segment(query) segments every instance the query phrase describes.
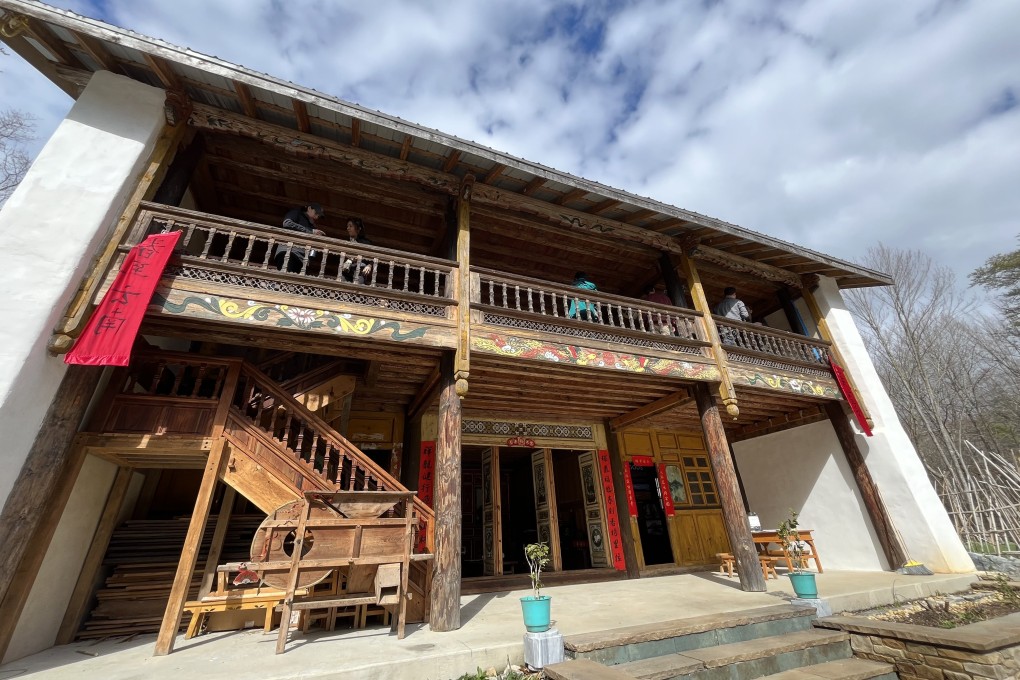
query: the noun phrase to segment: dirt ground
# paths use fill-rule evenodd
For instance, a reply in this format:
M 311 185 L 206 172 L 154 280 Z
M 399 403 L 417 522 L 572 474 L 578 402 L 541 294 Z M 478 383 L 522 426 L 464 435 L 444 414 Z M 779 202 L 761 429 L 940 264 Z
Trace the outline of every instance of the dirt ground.
M 941 595 L 899 603 L 881 608 L 853 612 L 854 615 L 878 620 L 944 628 L 953 628 L 1020 612 L 1020 588 L 1005 582 L 993 582 L 989 584 L 990 590 L 979 590 L 957 594 Z

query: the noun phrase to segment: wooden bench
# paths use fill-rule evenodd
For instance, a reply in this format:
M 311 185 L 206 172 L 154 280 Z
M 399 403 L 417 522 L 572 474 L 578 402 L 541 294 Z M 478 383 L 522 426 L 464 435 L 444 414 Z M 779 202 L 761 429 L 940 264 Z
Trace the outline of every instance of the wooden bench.
M 212 594 L 201 600 L 189 601 L 185 603 L 184 611 L 193 614 L 184 639 L 192 638 L 200 632 L 209 614 L 218 612 L 251 610 L 255 613 L 264 612 L 265 616 L 263 627 L 265 632 L 271 632 L 273 623 L 273 612 L 282 603 L 286 596 L 285 592 L 273 589 L 265 589 L 261 592 L 257 589 L 253 589 L 249 592 L 238 591 L 234 593 L 220 594 Z
M 759 555 L 759 562 L 762 569 L 763 575 L 766 580 L 770 577 L 778 579 L 778 573 L 776 572 L 775 565 L 779 558 L 766 555 Z M 736 569 L 735 559 L 731 553 L 717 553 L 716 556 L 720 561 L 720 572 L 724 572 L 730 577 L 734 576 Z

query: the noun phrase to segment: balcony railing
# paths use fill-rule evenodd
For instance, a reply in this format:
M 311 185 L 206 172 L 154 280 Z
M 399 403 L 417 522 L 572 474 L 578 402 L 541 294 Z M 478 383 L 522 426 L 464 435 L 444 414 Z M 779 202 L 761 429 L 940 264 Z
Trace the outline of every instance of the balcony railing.
M 829 343 L 789 332 L 770 328 L 760 325 L 741 322 L 719 316 L 712 316 L 718 330 L 721 343 L 731 361 L 764 364 L 771 362 L 785 363 L 817 369 L 829 369 Z
M 457 263 L 436 258 L 286 230 L 155 204 L 144 204 L 125 249 L 134 245 L 150 234 L 171 231 L 183 232 L 177 248 L 181 265 L 167 269 L 175 276 L 298 295 L 306 297 L 377 306 L 438 317 L 447 317 L 453 302 Z M 364 280 L 358 279 L 357 273 L 370 264 L 371 272 Z M 283 270 L 278 269 L 274 259 L 279 252 L 284 253 Z M 300 262 L 300 271 L 286 271 L 291 261 Z M 296 252 L 302 252 L 307 256 L 299 258 Z
M 483 310 L 485 323 L 569 335 L 588 339 L 642 346 L 705 356 L 709 345 L 701 314 L 695 311 L 528 278 L 474 267 L 471 272 L 478 275 L 473 304 Z

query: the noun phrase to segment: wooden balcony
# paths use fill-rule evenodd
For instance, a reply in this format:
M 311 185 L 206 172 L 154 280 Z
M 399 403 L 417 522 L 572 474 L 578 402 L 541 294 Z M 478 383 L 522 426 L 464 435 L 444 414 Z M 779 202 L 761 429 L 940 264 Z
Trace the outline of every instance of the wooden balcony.
M 142 204 L 135 226 L 121 248 L 124 253 L 151 233 L 181 231 L 181 239 L 149 311 L 158 328 L 184 323 L 246 324 L 266 331 L 280 329 L 373 341 L 410 343 L 447 348 L 457 347 L 458 279 L 463 273 L 457 262 L 297 232 L 155 204 Z M 837 396 L 828 363 L 829 344 L 790 332 L 705 315 L 697 311 L 477 267 L 470 270 L 472 351 L 507 358 L 544 360 L 711 381 L 721 378 L 710 341 L 709 324 L 716 325 L 729 367 L 740 385 L 776 390 L 778 385 L 808 386 L 814 396 Z M 280 251 L 303 254 L 298 272 L 278 269 L 273 256 Z M 363 281 L 352 280 L 349 272 L 359 270 L 371 264 L 371 274 Z
M 287 230 L 155 204 L 143 204 L 132 231 L 121 248 L 124 253 L 151 233 L 182 231 L 176 254 L 164 274 L 165 288 L 158 290 L 152 302 L 161 316 L 198 318 L 207 322 L 244 323 L 268 327 L 367 339 L 455 347 L 457 308 L 454 296 L 459 269 L 456 262 Z M 371 264 L 372 270 L 368 279 L 360 283 L 349 274 Z M 275 252 L 287 252 L 282 272 L 274 262 Z M 302 261 L 299 272 L 286 272 L 290 258 Z M 299 259 L 293 254 L 301 250 L 310 256 Z

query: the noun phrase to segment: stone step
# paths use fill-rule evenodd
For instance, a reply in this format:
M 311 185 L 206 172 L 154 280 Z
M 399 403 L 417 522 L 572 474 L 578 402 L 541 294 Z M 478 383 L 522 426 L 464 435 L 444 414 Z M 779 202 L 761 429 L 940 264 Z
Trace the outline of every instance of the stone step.
M 894 666 L 890 664 L 855 658 L 850 658 L 813 665 L 790 670 L 767 676 L 766 680 L 897 680 L 898 677 Z
M 547 679 L 554 680 L 636 680 L 633 676 L 621 670 L 617 667 L 606 666 L 587 659 L 576 659 L 546 666 L 542 669 Z
M 589 659 L 605 665 L 613 665 L 665 655 L 683 653 L 690 650 L 810 629 L 816 613 L 814 608 L 784 604 L 765 607 L 613 629 L 605 631 L 568 636 L 564 640 L 566 657 L 576 659 Z
M 793 669 L 852 657 L 848 634 L 831 635 L 828 631 L 811 629 L 691 650 L 680 653 L 620 664 L 617 668 L 639 680 L 670 680 L 678 678 L 689 680 L 749 680 Z

